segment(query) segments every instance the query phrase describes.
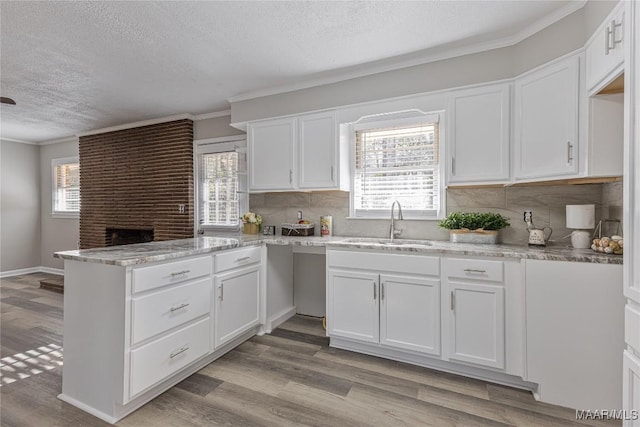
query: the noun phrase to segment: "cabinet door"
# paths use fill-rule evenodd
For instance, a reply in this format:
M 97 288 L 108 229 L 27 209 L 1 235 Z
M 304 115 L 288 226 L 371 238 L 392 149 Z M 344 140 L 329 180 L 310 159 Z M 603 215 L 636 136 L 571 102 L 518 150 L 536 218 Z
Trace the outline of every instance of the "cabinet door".
M 504 291 L 503 286 L 474 283 L 460 283 L 449 281 L 449 288 L 450 294 L 449 359 L 457 360 L 500 369 L 504 368 L 505 353 L 504 316 Z
M 380 344 L 433 355 L 440 355 L 440 281 L 391 275 L 380 275 Z
M 334 112 L 300 116 L 298 119 L 299 151 L 299 189 L 315 189 L 319 188 L 328 189 L 337 187 L 336 178 L 337 171 L 336 164 L 337 128 Z
M 624 426 L 627 427 L 640 427 L 640 419 L 633 419 L 632 414 L 640 412 L 640 360 L 628 351 L 624 351 L 623 362 L 623 395 L 624 399 L 623 404 L 623 410 L 625 410 L 629 419 L 625 419 Z
M 579 165 L 578 123 L 579 83 L 579 57 L 575 56 L 544 67 L 515 80 L 515 143 L 514 147 L 515 179 L 551 178 L 577 174 Z
M 375 274 L 335 270 L 329 270 L 328 281 L 329 288 L 328 303 L 328 331 L 330 337 L 340 337 L 375 343 L 379 343 L 379 276 Z
M 624 2 L 621 2 L 612 12 L 598 29 L 586 47 L 586 75 L 587 91 L 591 94 L 597 93 L 623 71 L 624 55 L 624 17 L 625 13 Z
M 455 92 L 452 96 L 450 109 L 451 113 L 450 141 L 449 174 L 449 183 L 474 182 L 507 182 L 510 177 L 509 160 L 510 130 L 510 85 L 504 84 Z
M 287 190 L 293 189 L 295 180 L 294 172 L 294 165 L 295 119 L 281 119 L 248 124 L 248 157 L 249 191 Z
M 233 271 L 215 277 L 215 302 L 215 348 L 217 348 L 250 329 L 250 328 L 259 324 L 260 265 Z

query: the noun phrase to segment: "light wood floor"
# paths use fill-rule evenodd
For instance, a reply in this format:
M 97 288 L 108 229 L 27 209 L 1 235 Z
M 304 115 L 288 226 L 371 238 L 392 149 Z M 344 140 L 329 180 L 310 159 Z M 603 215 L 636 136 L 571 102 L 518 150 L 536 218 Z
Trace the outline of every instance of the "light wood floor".
M 540 426 L 621 425 L 617 422 L 591 422 L 586 424 L 576 423 L 574 410 L 538 403 L 528 392 L 400 363 L 330 348 L 319 319 L 296 316 L 269 335 L 253 338 L 219 360 L 214 362 L 119 422 L 118 426 L 329 426 Z M 108 424 L 55 398 L 61 389 L 63 295 L 38 288 L 38 281 L 49 275 L 33 274 L 0 280 L 1 348 L 0 426 L 103 426 Z

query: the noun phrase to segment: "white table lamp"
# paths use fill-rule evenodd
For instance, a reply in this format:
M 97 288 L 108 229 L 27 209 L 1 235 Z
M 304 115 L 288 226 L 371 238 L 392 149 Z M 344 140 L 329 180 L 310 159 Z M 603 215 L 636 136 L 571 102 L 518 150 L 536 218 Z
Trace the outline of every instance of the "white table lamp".
M 574 230 L 571 235 L 571 242 L 573 247 L 579 249 L 586 249 L 591 247 L 591 232 L 586 230 L 592 230 L 595 226 L 595 207 L 594 203 L 589 205 L 566 205 L 566 227 Z

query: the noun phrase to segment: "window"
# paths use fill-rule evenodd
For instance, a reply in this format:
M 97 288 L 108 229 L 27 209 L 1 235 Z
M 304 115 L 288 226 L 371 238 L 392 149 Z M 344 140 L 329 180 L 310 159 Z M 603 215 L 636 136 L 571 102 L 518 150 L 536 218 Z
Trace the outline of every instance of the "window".
M 196 169 L 198 186 L 197 191 L 198 209 L 197 222 L 198 228 L 239 228 L 240 224 L 239 218 L 247 209 L 245 161 L 245 145 L 243 140 L 234 142 L 198 143 L 196 147 L 197 159 Z
M 80 211 L 80 170 L 78 158 L 52 159 L 52 181 L 53 185 L 52 204 L 52 214 L 60 216 L 66 216 L 77 217 Z
M 401 203 L 405 219 L 435 219 L 441 217 L 443 202 L 440 157 L 440 130 L 438 115 L 424 115 L 417 117 L 372 122 L 354 125 L 355 135 L 355 170 L 352 195 L 352 216 L 364 218 L 376 218 L 389 216 L 392 203 L 397 200 Z

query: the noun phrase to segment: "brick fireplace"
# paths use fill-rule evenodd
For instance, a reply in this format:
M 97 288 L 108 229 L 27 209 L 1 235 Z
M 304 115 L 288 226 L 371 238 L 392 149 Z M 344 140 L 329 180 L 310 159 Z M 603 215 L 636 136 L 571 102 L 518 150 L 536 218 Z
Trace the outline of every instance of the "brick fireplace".
M 154 240 L 166 240 L 193 237 L 193 194 L 193 121 L 185 119 L 142 127 L 79 137 L 81 210 L 80 215 L 80 249 L 102 247 L 115 244 L 124 244 Z M 184 205 L 184 214 L 179 208 Z

